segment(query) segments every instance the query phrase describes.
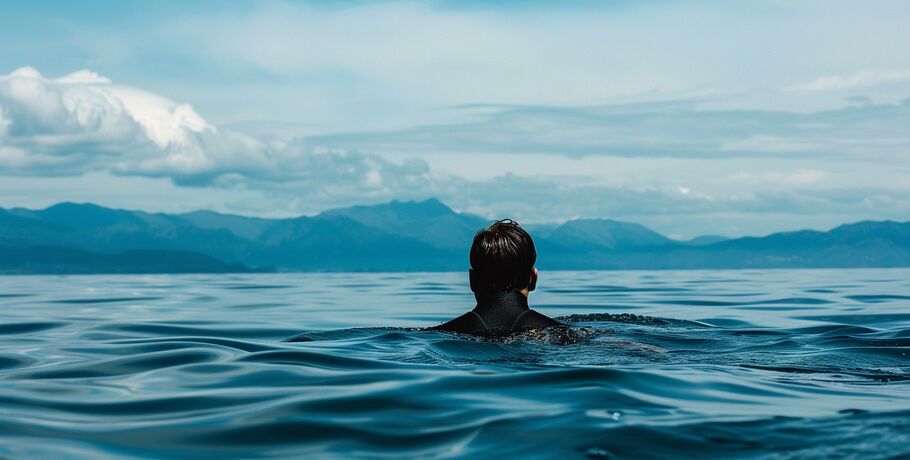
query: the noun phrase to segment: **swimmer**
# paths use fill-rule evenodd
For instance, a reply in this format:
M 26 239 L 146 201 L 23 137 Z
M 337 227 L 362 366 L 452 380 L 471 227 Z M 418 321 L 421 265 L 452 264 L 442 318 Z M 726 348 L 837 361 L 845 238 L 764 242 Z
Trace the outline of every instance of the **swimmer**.
M 538 270 L 534 266 L 536 259 L 536 250 L 531 237 L 519 224 L 509 219 L 498 221 L 476 233 L 470 252 L 470 286 L 477 302 L 474 309 L 454 319 L 429 329 L 481 336 L 490 336 L 538 330 L 563 324 L 528 307 L 528 294 L 535 289 L 538 278 Z

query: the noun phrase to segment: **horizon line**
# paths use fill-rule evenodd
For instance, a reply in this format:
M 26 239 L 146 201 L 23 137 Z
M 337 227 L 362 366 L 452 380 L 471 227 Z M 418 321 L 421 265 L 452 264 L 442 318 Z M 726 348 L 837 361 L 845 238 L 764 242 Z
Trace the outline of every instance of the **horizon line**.
M 267 217 L 224 212 L 203 208 L 182 212 L 151 211 L 140 209 L 133 209 L 107 206 L 92 202 L 60 201 L 42 208 L 30 208 L 22 206 L 10 207 L 0 206 L 0 211 L 14 211 L 19 210 L 31 212 L 40 212 L 64 205 L 83 206 L 91 206 L 114 211 L 135 212 L 152 215 L 183 216 L 202 212 L 216 214 L 222 216 L 273 221 L 283 221 L 304 218 L 315 218 L 327 213 L 334 211 L 359 207 L 369 208 L 398 203 L 419 205 L 435 201 L 457 215 L 472 216 L 493 221 L 497 219 L 456 210 L 435 196 L 422 199 L 413 199 L 407 200 L 397 199 L 369 204 L 356 204 L 326 209 L 313 214 L 305 214 L 283 217 Z M 828 232 L 843 226 L 854 225 L 865 223 L 886 223 L 909 224 L 910 220 L 904 221 L 889 219 L 878 220 L 874 219 L 865 219 L 843 222 L 826 229 L 808 228 L 802 228 L 772 232 L 758 235 L 747 235 L 731 236 L 714 233 L 705 233 L 684 239 L 671 237 L 648 226 L 635 221 L 614 219 L 609 217 L 577 217 L 558 222 L 547 222 L 523 224 L 523 227 L 545 226 L 550 225 L 561 226 L 569 222 L 589 220 L 602 221 L 610 221 L 619 223 L 641 225 L 647 229 L 673 241 L 686 242 L 705 237 L 719 237 L 731 240 L 746 238 L 764 238 L 772 235 L 794 233 L 806 231 L 823 233 Z

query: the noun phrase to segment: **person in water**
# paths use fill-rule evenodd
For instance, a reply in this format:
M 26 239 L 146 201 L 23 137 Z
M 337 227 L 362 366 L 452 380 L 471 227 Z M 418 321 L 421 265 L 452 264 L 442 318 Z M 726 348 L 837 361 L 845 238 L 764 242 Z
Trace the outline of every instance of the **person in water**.
M 537 253 L 532 238 L 519 224 L 509 219 L 498 221 L 476 233 L 470 252 L 469 283 L 477 302 L 476 306 L 465 314 L 429 329 L 483 336 L 503 335 L 517 332 L 537 330 L 553 326 L 561 326 L 561 323 L 529 308 L 528 303 L 529 293 L 535 289 L 538 278 L 538 271 L 535 265 Z

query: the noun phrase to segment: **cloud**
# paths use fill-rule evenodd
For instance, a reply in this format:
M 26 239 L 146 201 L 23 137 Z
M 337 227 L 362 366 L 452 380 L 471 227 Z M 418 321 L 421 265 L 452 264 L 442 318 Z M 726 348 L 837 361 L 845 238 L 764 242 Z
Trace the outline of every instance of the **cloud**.
M 88 70 L 50 79 L 31 68 L 23 68 L 0 78 L 0 196 L 46 204 L 64 199 L 83 199 L 128 208 L 153 202 L 159 211 L 184 211 L 199 207 L 262 215 L 296 215 L 344 205 L 436 197 L 458 209 L 491 217 L 510 216 L 526 222 L 559 221 L 579 217 L 608 217 L 643 222 L 669 234 L 691 236 L 700 233 L 754 233 L 876 217 L 899 219 L 910 211 L 910 191 L 906 184 L 906 157 L 910 140 L 903 130 L 910 118 L 910 101 L 899 104 L 872 104 L 808 113 L 706 109 L 696 101 L 669 101 L 591 106 L 531 106 L 499 105 L 464 106 L 470 120 L 391 131 L 301 137 L 283 140 L 246 134 L 211 124 L 191 107 L 148 91 L 119 84 Z M 437 167 L 448 161 L 458 163 L 458 168 Z
M 846 77 L 870 70 L 900 71 L 910 69 L 910 56 L 900 46 L 910 41 L 910 29 L 905 26 L 910 4 L 903 0 L 884 0 L 871 5 L 845 1 L 759 2 L 664 1 L 656 2 L 473 2 L 455 7 L 449 2 L 334 2 L 308 1 L 240 2 L 213 8 L 207 3 L 150 2 L 124 7 L 49 8 L 37 2 L 9 5 L 0 16 L 0 69 L 10 69 L 27 62 L 49 73 L 84 67 L 103 70 L 117 79 L 191 103 L 214 124 L 276 120 L 308 126 L 306 133 L 399 129 L 419 123 L 437 123 L 452 120 L 440 107 L 477 102 L 566 106 L 722 93 L 727 107 L 802 110 L 843 106 L 844 94 L 785 91 L 788 87 L 829 75 Z M 905 85 L 869 95 L 874 101 L 895 101 L 910 97 L 910 85 Z
M 585 2 L 584 8 L 563 3 L 543 7 L 537 2 L 512 2 L 494 7 L 490 1 L 454 9 L 445 2 L 378 2 L 352 3 L 278 2 L 238 10 L 226 8 L 194 15 L 179 15 L 169 26 L 156 30 L 168 39 L 184 40 L 189 53 L 207 60 L 229 61 L 231 65 L 281 77 L 300 75 L 333 94 L 386 103 L 377 94 L 397 99 L 398 106 L 420 104 L 420 100 L 432 100 L 434 105 L 489 101 L 540 105 L 600 102 L 623 96 L 664 94 L 701 88 L 724 89 L 784 88 L 793 83 L 826 74 L 848 73 L 874 64 L 905 68 L 908 60 L 895 44 L 907 42 L 908 33 L 903 23 L 908 10 L 906 2 L 891 0 L 871 6 L 816 0 L 792 4 L 751 4 L 707 2 Z M 780 102 L 793 96 L 784 92 L 770 96 Z M 301 43 L 307 46 L 285 46 L 289 43 Z M 857 33 L 874 29 L 877 33 Z
M 817 92 L 828 91 L 838 91 L 872 87 L 882 85 L 906 82 L 910 82 L 910 70 L 905 70 L 901 71 L 865 71 L 856 73 L 846 76 L 826 76 L 817 78 L 811 81 L 794 85 L 790 87 L 791 91 Z
M 140 89 L 114 84 L 108 79 L 86 70 L 55 79 L 44 77 L 34 68 L 24 67 L 0 78 L 0 172 L 5 175 L 44 176 L 76 176 L 95 171 L 105 171 L 115 175 L 170 178 L 175 184 L 186 186 L 253 187 L 296 191 L 302 193 L 334 195 L 339 200 L 356 196 L 394 197 L 410 190 L 431 188 L 433 181 L 426 163 L 415 159 L 393 162 L 376 155 L 349 150 L 322 148 L 302 139 L 283 142 L 268 142 L 237 132 L 219 129 L 205 121 L 192 107 Z
M 460 109 L 473 114 L 471 121 L 413 127 L 396 131 L 349 133 L 310 137 L 315 142 L 330 146 L 344 146 L 388 153 L 452 152 L 483 153 L 557 154 L 572 157 L 599 155 L 630 157 L 722 158 L 771 157 L 790 158 L 903 155 L 910 151 L 910 137 L 905 129 L 910 123 L 910 98 L 896 104 L 871 104 L 807 113 L 776 111 L 706 109 L 697 101 L 662 101 L 594 106 L 467 106 Z
M 808 171 L 796 171 L 791 174 L 780 174 L 795 183 L 784 187 L 731 187 L 721 191 L 708 192 L 696 185 L 682 187 L 685 193 L 676 185 L 630 186 L 600 186 L 581 183 L 570 177 L 558 178 L 549 176 L 525 177 L 509 174 L 488 181 L 466 182 L 455 193 L 440 196 L 443 201 L 468 212 L 496 218 L 510 217 L 524 223 L 535 223 L 559 221 L 575 218 L 606 217 L 642 223 L 667 234 L 683 238 L 712 233 L 728 235 L 755 235 L 806 228 L 826 229 L 843 223 L 867 219 L 889 219 L 905 221 L 910 210 L 910 189 L 897 189 L 882 187 L 850 187 L 838 186 L 820 189 L 798 183 L 816 174 Z
M 765 184 L 805 186 L 817 184 L 824 180 L 827 174 L 823 171 L 808 169 L 801 169 L 791 172 L 783 172 L 775 171 L 760 173 L 744 172 L 740 172 L 727 176 L 724 180 L 727 182 L 739 185 L 752 185 Z
M 47 79 L 33 68 L 24 67 L 0 78 L 0 107 L 6 121 L 0 143 L 21 153 L 4 156 L 3 170 L 8 173 L 77 175 L 96 168 L 114 168 L 131 169 L 128 164 L 137 165 L 145 159 L 175 155 L 192 147 L 191 136 L 212 128 L 188 122 L 201 120 L 188 106 L 180 106 L 168 100 L 134 89 L 112 85 L 110 81 L 88 71 L 82 71 L 57 79 Z

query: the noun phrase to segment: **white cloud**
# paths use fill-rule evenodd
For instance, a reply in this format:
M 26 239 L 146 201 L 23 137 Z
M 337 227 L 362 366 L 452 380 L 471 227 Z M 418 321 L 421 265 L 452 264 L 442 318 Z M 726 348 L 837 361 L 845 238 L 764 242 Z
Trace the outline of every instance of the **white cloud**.
M 0 136 L 5 136 L 7 132 L 8 128 L 12 121 L 5 117 L 5 111 L 1 104 L 0 106 Z
M 801 139 L 787 138 L 763 135 L 752 135 L 745 139 L 737 140 L 723 143 L 719 146 L 719 150 L 731 152 L 760 152 L 775 153 L 798 152 L 810 152 L 815 150 L 819 150 L 822 144 L 811 140 Z
M 20 149 L 0 145 L 0 165 L 10 165 L 14 167 L 23 165 L 30 160 L 29 159 L 26 153 Z
M 24 67 L 0 78 L 0 172 L 9 175 L 55 176 L 80 175 L 93 171 L 104 171 L 123 176 L 167 177 L 180 185 L 277 189 L 306 194 L 334 196 L 338 201 L 362 195 L 392 198 L 414 189 L 425 191 L 435 183 L 425 163 L 413 159 L 393 162 L 375 155 L 340 149 L 324 149 L 300 139 L 287 142 L 267 142 L 241 133 L 218 129 L 204 120 L 192 107 L 140 89 L 115 84 L 98 74 L 85 70 L 55 79 L 44 77 L 34 68 Z
M 797 84 L 790 87 L 791 91 L 819 92 L 826 91 L 838 91 L 872 87 L 882 85 L 906 82 L 910 82 L 910 70 L 905 70 L 901 71 L 864 71 L 845 76 L 841 75 L 827 76 L 820 77 L 808 82 Z
M 716 220 L 727 219 L 724 228 L 733 228 L 732 215 L 750 222 L 746 230 L 793 228 L 807 216 L 825 214 L 825 222 L 857 220 L 866 216 L 894 217 L 910 208 L 910 190 L 906 185 L 906 162 L 893 161 L 906 149 L 907 139 L 901 130 L 910 112 L 910 103 L 861 107 L 809 114 L 699 110 L 690 103 L 675 102 L 579 107 L 495 106 L 468 122 L 419 127 L 402 131 L 272 140 L 247 135 L 209 123 L 190 106 L 147 91 L 117 84 L 91 71 L 80 71 L 58 79 L 44 77 L 36 69 L 24 68 L 0 79 L 0 205 L 79 199 L 130 208 L 185 210 L 190 206 L 262 215 L 290 215 L 315 212 L 337 206 L 436 196 L 456 208 L 493 217 L 513 216 L 527 222 L 544 222 L 576 217 L 608 217 L 651 223 L 667 233 L 692 235 L 714 231 Z M 756 224 L 759 215 L 774 216 L 765 228 Z M 826 157 L 825 171 L 818 170 L 818 158 L 826 152 L 834 152 Z M 885 168 L 878 158 L 892 160 Z
M 141 125 L 146 136 L 161 148 L 188 146 L 192 143 L 192 134 L 213 133 L 217 131 L 197 114 L 189 104 L 179 104 L 149 92 L 121 86 L 111 86 L 105 90 L 111 97 L 120 102 L 128 115 Z
M 828 175 L 823 171 L 811 169 L 800 169 L 795 171 L 787 172 L 772 171 L 759 173 L 747 172 L 738 172 L 728 176 L 723 180 L 726 182 L 739 185 L 750 185 L 767 184 L 797 186 L 805 186 L 817 184 L 823 181 Z
M 474 105 L 461 108 L 475 115 L 469 121 L 424 125 L 393 131 L 352 132 L 310 137 L 315 143 L 342 148 L 357 148 L 385 154 L 435 155 L 440 153 L 542 155 L 559 155 L 576 158 L 591 156 L 668 158 L 737 158 L 754 157 L 805 158 L 883 155 L 904 156 L 910 149 L 910 144 L 905 133 L 910 122 L 910 99 L 894 104 L 872 104 L 806 113 L 780 111 L 707 109 L 697 102 L 673 100 L 623 104 L 567 106 L 481 106 L 482 112 L 474 113 Z
M 558 104 L 600 104 L 681 97 L 708 99 L 727 108 L 811 111 L 843 106 L 843 95 L 824 92 L 789 92 L 787 87 L 831 75 L 844 79 L 866 70 L 905 71 L 910 69 L 910 56 L 901 46 L 910 41 L 910 29 L 906 25 L 910 4 L 904 0 L 884 0 L 869 4 L 839 0 L 732 2 L 685 1 L 637 2 L 325 2 L 311 1 L 236 2 L 215 8 L 200 4 L 150 2 L 123 9 L 105 8 L 105 21 L 97 21 L 97 14 L 72 15 L 59 8 L 6 9 L 2 18 L 15 27 L 0 27 L 0 70 L 31 62 L 43 70 L 68 66 L 102 69 L 122 79 L 190 103 L 215 124 L 279 120 L 307 126 L 307 134 L 360 130 L 397 129 L 419 123 L 451 121 L 451 114 L 438 108 L 467 103 Z M 910 84 L 868 95 L 876 102 L 897 101 L 910 96 Z
M 141 110 L 141 107 L 131 107 L 115 93 L 118 88 L 85 70 L 60 79 L 47 79 L 34 68 L 24 67 L 0 78 L 0 105 L 6 119 L 5 127 L 0 138 L 0 145 L 15 147 L 28 154 L 27 161 L 6 162 L 3 167 L 18 171 L 79 174 L 96 166 L 95 163 L 112 159 L 160 154 L 153 146 L 143 124 L 156 122 L 148 117 L 134 117 L 130 110 Z M 48 163 L 55 163 L 70 170 L 46 170 Z
M 76 84 L 80 83 L 85 84 L 109 84 L 113 82 L 111 80 L 87 69 L 76 71 L 66 76 L 57 79 L 56 82 L 67 84 Z M 33 78 L 39 78 L 41 77 L 40 73 L 35 70 L 32 74 Z M 33 70 L 30 68 L 24 68 Z

